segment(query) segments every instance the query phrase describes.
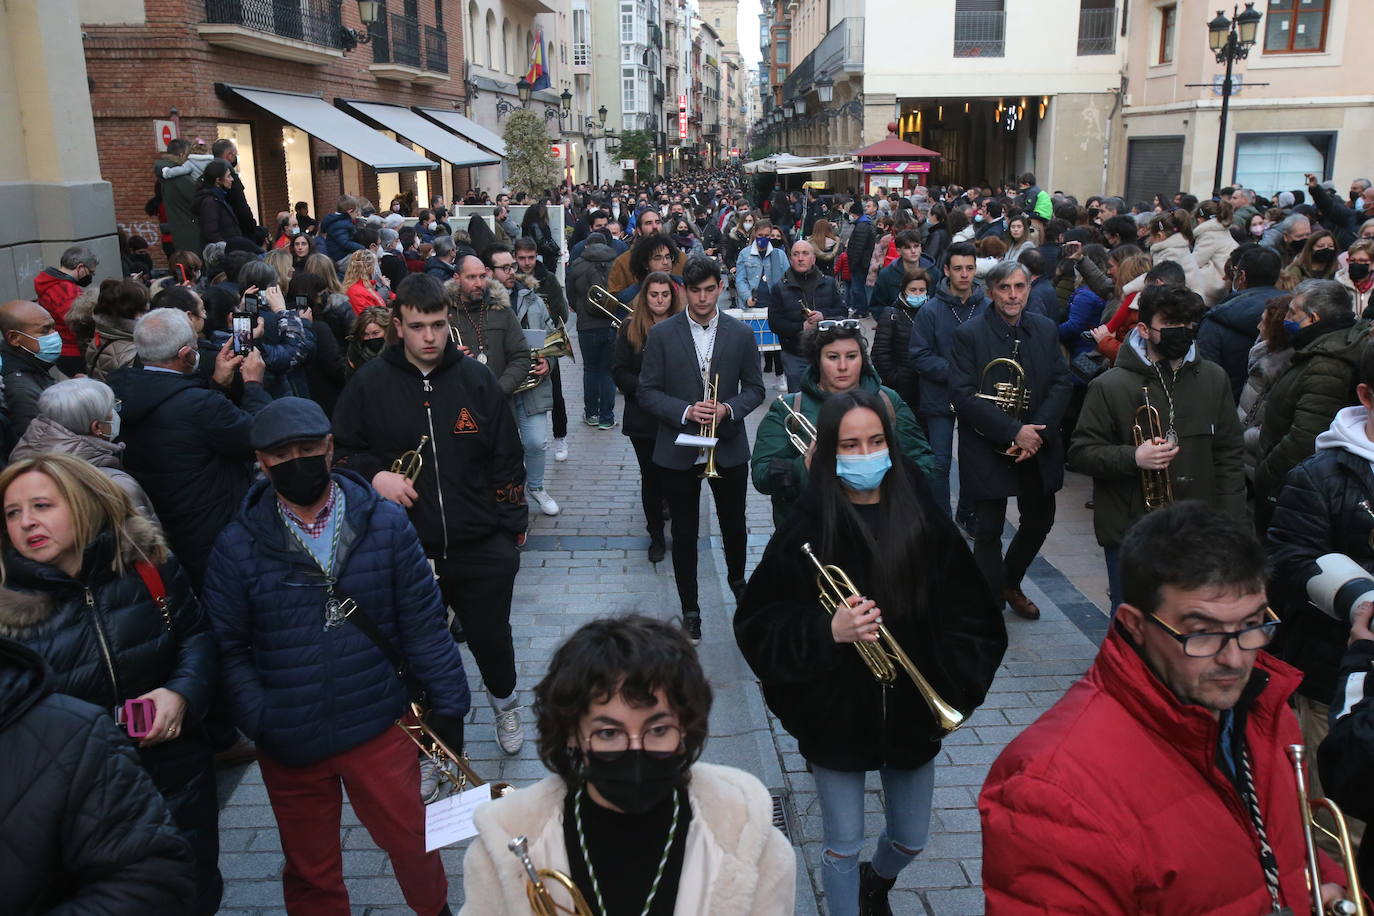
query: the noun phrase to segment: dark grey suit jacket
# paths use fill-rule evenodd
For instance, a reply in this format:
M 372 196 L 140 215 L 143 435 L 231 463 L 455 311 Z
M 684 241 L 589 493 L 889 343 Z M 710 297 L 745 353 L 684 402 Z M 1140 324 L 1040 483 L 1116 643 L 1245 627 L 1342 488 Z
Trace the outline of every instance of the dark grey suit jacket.
M 698 449 L 676 446 L 674 442 L 679 433 L 699 434 L 701 426 L 693 421 L 683 425 L 682 416 L 691 404 L 703 399 L 704 387 L 685 310 L 652 328 L 646 340 L 637 395 L 640 404 L 660 421 L 652 461 L 663 468 L 689 470 L 698 460 Z M 763 402 L 765 395 L 759 353 L 752 329 L 721 311 L 719 317 L 709 376 L 719 375 L 719 399 L 731 406 L 732 418 L 718 423 L 716 461 L 719 467 L 732 467 L 749 462 L 751 452 L 743 419 Z

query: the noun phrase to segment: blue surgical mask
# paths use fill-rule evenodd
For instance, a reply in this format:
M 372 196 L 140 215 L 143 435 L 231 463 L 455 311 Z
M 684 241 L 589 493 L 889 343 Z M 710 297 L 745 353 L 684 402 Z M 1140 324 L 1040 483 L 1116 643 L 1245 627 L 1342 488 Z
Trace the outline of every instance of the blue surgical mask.
M 928 299 L 927 294 L 908 294 L 905 298 L 907 305 L 913 309 L 922 307 Z
M 1365 208 L 1365 202 L 1363 196 L 1361 196 L 1355 200 L 1354 209 L 1358 212 L 1362 212 Z
M 1299 322 L 1290 320 L 1284 320 L 1282 323 L 1285 330 L 1290 337 L 1301 330 L 1302 326 Z
M 860 492 L 868 492 L 877 488 L 882 482 L 891 465 L 890 455 L 887 449 L 864 455 L 836 455 L 836 474 L 850 489 Z
M 766 249 L 769 244 L 770 239 L 766 238 L 756 238 L 756 244 L 759 250 L 762 251 Z
M 60 355 L 62 344 L 60 333 L 55 330 L 40 337 L 36 337 L 21 331 L 20 333 L 39 343 L 39 349 L 36 354 L 39 359 L 50 364 L 56 362 Z

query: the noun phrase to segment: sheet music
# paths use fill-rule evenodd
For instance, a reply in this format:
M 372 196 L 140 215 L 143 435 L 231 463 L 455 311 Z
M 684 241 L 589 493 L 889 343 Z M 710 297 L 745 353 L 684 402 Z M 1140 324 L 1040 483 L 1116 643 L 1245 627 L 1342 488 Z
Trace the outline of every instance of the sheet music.
M 478 831 L 473 821 L 474 812 L 478 806 L 491 800 L 491 788 L 488 784 L 467 789 L 460 793 L 449 796 L 426 806 L 425 829 L 426 852 L 428 852 L 466 840 L 476 835 Z
M 693 435 L 686 433 L 680 433 L 674 443 L 677 446 L 693 448 L 712 448 L 718 445 L 719 439 L 716 437 Z

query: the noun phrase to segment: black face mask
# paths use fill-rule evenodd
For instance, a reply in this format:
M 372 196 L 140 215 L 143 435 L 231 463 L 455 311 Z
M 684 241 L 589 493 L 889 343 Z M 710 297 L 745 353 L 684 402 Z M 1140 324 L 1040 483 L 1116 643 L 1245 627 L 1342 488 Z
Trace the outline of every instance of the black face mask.
M 1352 281 L 1361 281 L 1369 277 L 1371 270 L 1371 265 L 1359 262 L 1350 262 L 1348 265 L 1348 275 Z
M 1319 264 L 1328 265 L 1334 261 L 1336 253 L 1334 249 L 1315 249 L 1312 254 L 1312 258 L 1314 262 Z
M 1181 359 L 1186 356 L 1192 345 L 1194 338 L 1194 329 L 1187 327 L 1172 327 L 1159 329 L 1159 341 L 1154 344 L 1155 349 L 1164 359 L 1171 360 Z
M 683 783 L 685 754 L 677 754 L 665 757 L 652 756 L 640 749 L 629 749 L 614 760 L 604 760 L 592 755 L 586 755 L 583 776 L 608 802 L 626 813 L 643 814 L 663 802 Z
M 370 353 L 375 354 L 379 353 L 385 344 L 385 338 L 374 338 L 370 339 L 366 339 L 362 341 L 362 346 L 364 350 Z
M 90 286 L 93 280 L 93 275 L 87 274 L 86 276 L 73 280 L 77 285 L 84 288 Z
M 1306 244 L 1306 239 L 1299 240 L 1293 240 L 1288 243 L 1289 250 L 1295 255 L 1300 253 Z
M 268 472 L 273 488 L 282 498 L 295 505 L 302 506 L 312 506 L 323 494 L 330 481 L 330 475 L 326 454 L 311 456 L 303 456 L 277 464 L 269 468 Z

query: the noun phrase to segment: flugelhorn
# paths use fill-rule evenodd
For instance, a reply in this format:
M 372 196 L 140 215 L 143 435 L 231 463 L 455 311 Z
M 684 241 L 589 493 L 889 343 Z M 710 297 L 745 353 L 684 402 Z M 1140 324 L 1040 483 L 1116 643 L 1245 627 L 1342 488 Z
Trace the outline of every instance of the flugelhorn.
M 632 307 L 622 302 L 606 289 L 594 284 L 588 291 L 587 296 L 588 304 L 604 313 L 614 327 L 619 328 L 625 320 L 633 314 Z M 622 317 L 621 310 L 625 310 L 628 314 Z
M 1167 467 L 1159 470 L 1140 468 L 1141 483 L 1145 506 L 1147 512 L 1169 505 L 1174 501 L 1170 474 Z M 1133 438 L 1137 447 L 1146 442 L 1166 438 L 1159 412 L 1149 402 L 1148 386 L 1143 386 L 1144 403 L 1136 409 L 1134 417 Z
M 526 378 L 515 391 L 517 394 L 537 387 L 546 376 L 535 375 L 533 362 L 539 359 L 557 358 L 566 357 L 573 358 L 573 348 L 565 327 L 561 325 L 547 334 L 544 343 L 540 348 L 529 350 L 532 363 L 530 371 Z
M 1298 799 L 1303 827 L 1306 855 L 1306 876 L 1311 895 L 1314 916 L 1367 916 L 1357 870 L 1355 849 L 1350 838 L 1346 820 L 1338 805 L 1327 798 L 1309 798 L 1305 764 L 1305 745 L 1293 744 L 1286 748 L 1295 773 Z M 1323 883 L 1316 844 L 1317 831 L 1336 843 L 1339 848 L 1346 877 L 1346 898 L 1335 901 L 1328 907 L 1323 904 L 1321 888 Z M 1331 815 L 1334 830 L 1326 828 L 1316 821 L 1317 812 L 1324 809 Z
M 514 791 L 514 787 L 507 783 L 488 783 L 477 775 L 468 762 L 467 758 L 453 750 L 426 724 L 424 711 L 418 703 L 412 702 L 408 713 L 396 722 L 402 730 L 418 747 L 422 753 L 436 765 L 441 780 L 450 783 L 455 791 L 461 791 L 468 785 L 475 787 L 489 785 L 492 799 L 502 797 Z
M 528 901 L 535 916 L 555 916 L 559 913 L 568 913 L 577 916 L 592 916 L 592 911 L 581 891 L 568 875 L 553 869 L 536 869 L 529 856 L 526 837 L 522 835 L 509 840 L 508 847 L 519 859 L 528 877 L 526 888 Z M 554 901 L 546 881 L 554 882 L 566 891 L 572 902 L 571 909 Z
M 896 683 L 898 666 L 902 669 L 912 681 L 931 713 L 941 734 L 947 734 L 961 727 L 967 719 L 962 713 L 943 700 L 884 625 L 879 623 L 877 642 L 858 641 L 854 645 L 872 675 L 885 687 Z M 837 566 L 822 564 L 815 555 L 809 543 L 804 543 L 801 549 L 816 568 L 820 604 L 832 617 L 838 607 L 848 606 L 850 598 L 861 593 L 844 571 Z
M 712 403 L 713 407 L 712 416 L 709 422 L 703 421 L 700 425 L 700 436 L 709 438 L 717 439 L 718 416 L 715 409 L 719 385 L 719 374 L 716 374 L 708 385 L 704 389 L 704 400 Z M 716 447 L 713 445 L 705 449 L 707 461 L 701 477 L 707 479 L 720 477 L 715 465 Z
M 787 403 L 786 395 L 778 399 L 785 411 L 784 428 L 790 442 L 800 455 L 806 455 L 816 440 L 817 433 L 814 425 L 799 409 L 795 409 Z
M 989 401 L 1013 419 L 1021 420 L 1030 403 L 1030 391 L 1026 384 L 1026 374 L 1024 368 L 1015 358 L 1019 345 L 1019 340 L 1013 346 L 1012 358 L 999 358 L 988 361 L 981 373 L 976 397 Z M 1004 367 L 1010 378 L 994 382 L 990 392 L 986 390 L 988 375 Z M 1013 443 L 1003 450 L 1003 454 L 1013 458 L 1019 456 L 1020 448 Z
M 428 435 L 422 435 L 416 448 L 402 453 L 392 464 L 390 468 L 390 472 L 400 474 L 413 483 L 417 480 L 423 466 L 423 458 L 422 451 L 429 439 Z

